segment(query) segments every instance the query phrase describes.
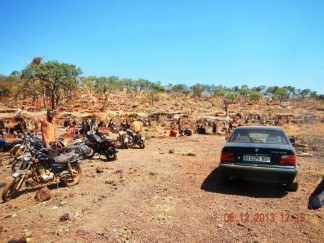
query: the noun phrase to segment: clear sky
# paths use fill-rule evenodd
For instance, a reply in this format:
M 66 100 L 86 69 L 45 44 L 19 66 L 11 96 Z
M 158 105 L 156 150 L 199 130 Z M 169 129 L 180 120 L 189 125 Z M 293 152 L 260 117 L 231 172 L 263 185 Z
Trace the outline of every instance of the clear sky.
M 190 85 L 198 83 L 220 85 L 231 87 L 246 84 L 251 88 L 259 85 L 274 86 L 292 86 L 302 89 L 308 88 L 324 95 L 324 0 L 141 0 L 10 0 L 0 0 L 0 74 L 8 75 L 15 70 L 19 71 L 27 65 L 33 57 L 40 56 L 46 61 L 55 60 L 76 65 L 82 69 L 84 76 L 115 76 L 134 79 L 144 78 L 152 82 L 159 81 L 165 85 L 169 83 Z

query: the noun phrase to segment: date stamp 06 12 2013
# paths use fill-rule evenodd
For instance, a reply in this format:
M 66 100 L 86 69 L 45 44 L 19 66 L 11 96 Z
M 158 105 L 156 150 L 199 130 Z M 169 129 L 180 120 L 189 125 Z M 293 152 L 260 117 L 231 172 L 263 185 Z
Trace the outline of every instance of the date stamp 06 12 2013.
M 281 222 L 285 223 L 292 222 L 305 222 L 306 218 L 304 213 L 289 213 L 285 212 L 281 213 L 256 213 L 242 212 L 237 214 L 233 213 L 229 212 L 231 213 L 225 213 L 223 216 L 224 222 L 229 223 L 233 223 L 238 222 L 247 223 L 251 222 L 256 223 L 266 223 Z

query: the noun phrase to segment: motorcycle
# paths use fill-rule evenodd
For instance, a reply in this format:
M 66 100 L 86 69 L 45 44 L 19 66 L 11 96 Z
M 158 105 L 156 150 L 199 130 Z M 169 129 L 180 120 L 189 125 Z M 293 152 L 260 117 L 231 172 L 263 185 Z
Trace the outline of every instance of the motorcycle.
M 119 135 L 117 139 L 120 143 L 120 147 L 126 149 L 128 149 L 129 137 L 129 133 L 128 135 L 126 131 L 121 131 L 120 130 Z
M 110 126 L 113 133 L 118 133 L 120 130 L 120 128 L 118 124 L 114 122 L 112 122 Z
M 38 138 L 36 134 L 28 132 L 25 132 L 22 140 L 21 140 L 12 147 L 9 151 L 10 155 L 14 158 L 19 155 L 23 155 L 22 154 L 26 148 L 26 145 L 27 141 L 30 142 L 32 147 L 36 147 L 40 149 L 44 147 L 41 140 Z
M 144 136 L 129 129 L 127 129 L 127 134 L 129 135 L 128 138 L 129 138 L 128 141 L 128 146 L 133 148 L 133 146 L 134 148 L 136 144 L 137 145 L 142 149 L 146 148 L 145 147 L 145 138 Z
M 0 152 L 7 152 L 11 150 L 16 144 L 21 144 L 21 139 L 17 139 L 10 142 L 9 141 L 2 138 L 0 138 Z
M 66 184 L 68 186 L 72 186 L 78 184 L 82 176 L 82 170 L 80 164 L 82 159 L 88 154 L 90 150 L 88 147 L 84 146 L 78 152 L 76 151 L 64 154 L 54 158 L 45 153 L 43 150 L 39 151 L 31 147 L 28 142 L 27 148 L 23 155 L 18 157 L 20 163 L 17 171 L 12 174 L 12 179 L 4 188 L 2 194 L 2 199 L 4 203 L 16 197 L 25 182 L 27 187 L 30 185 L 28 179 L 31 179 L 38 184 L 45 184 L 54 182 Z
M 113 161 L 117 159 L 117 153 L 118 151 L 112 139 L 103 139 L 99 136 L 94 134 L 88 134 L 88 138 L 85 142 L 86 145 L 91 148 L 92 152 L 91 150 L 89 157 L 88 155 L 88 158 L 93 158 L 95 154 L 104 155 L 108 161 Z
M 187 127 L 185 127 L 180 130 L 179 131 L 179 135 L 181 135 L 184 136 L 182 135 L 191 136 L 192 135 L 192 131 Z
M 64 153 L 69 152 L 68 149 L 62 149 L 65 148 L 65 147 L 63 143 L 63 138 L 58 138 L 58 140 L 59 146 L 51 141 L 50 146 L 52 147 L 48 150 L 44 149 L 45 148 L 41 140 L 41 139 L 38 138 L 36 134 L 28 132 L 25 132 L 24 135 L 23 140 L 19 143 L 14 146 L 10 151 L 10 155 L 15 159 L 11 162 L 11 167 L 13 172 L 15 172 L 18 168 L 17 166 L 19 163 L 18 157 L 24 154 L 28 146 L 29 146 L 34 149 L 39 151 L 41 150 L 48 155 L 52 157 L 57 156 L 60 154 Z M 59 147 L 60 149 L 57 148 Z
M 6 134 L 7 133 L 3 130 L 0 130 L 0 136 L 1 138 L 5 138 Z

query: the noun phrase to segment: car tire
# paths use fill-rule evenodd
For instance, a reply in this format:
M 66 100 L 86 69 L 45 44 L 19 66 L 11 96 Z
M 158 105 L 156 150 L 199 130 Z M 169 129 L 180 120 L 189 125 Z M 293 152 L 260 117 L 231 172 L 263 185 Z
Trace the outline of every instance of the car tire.
M 299 184 L 297 178 L 295 178 L 293 182 L 289 183 L 286 184 L 286 189 L 289 191 L 296 192 L 298 190 Z

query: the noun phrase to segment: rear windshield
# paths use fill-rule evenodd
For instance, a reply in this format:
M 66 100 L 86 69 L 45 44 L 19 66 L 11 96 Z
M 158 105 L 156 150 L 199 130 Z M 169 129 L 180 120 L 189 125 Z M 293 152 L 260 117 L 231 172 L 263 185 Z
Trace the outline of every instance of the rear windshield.
M 246 129 L 248 130 L 234 130 L 233 134 L 229 137 L 228 142 L 245 143 L 257 143 L 276 144 L 288 144 L 288 142 L 283 132 L 282 131 L 270 130 L 250 130 Z

